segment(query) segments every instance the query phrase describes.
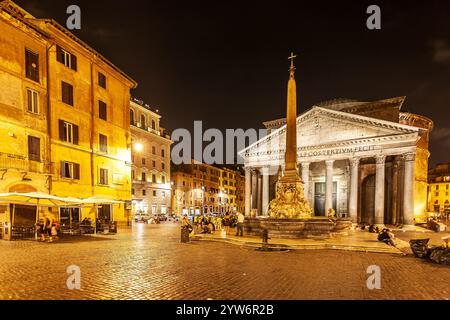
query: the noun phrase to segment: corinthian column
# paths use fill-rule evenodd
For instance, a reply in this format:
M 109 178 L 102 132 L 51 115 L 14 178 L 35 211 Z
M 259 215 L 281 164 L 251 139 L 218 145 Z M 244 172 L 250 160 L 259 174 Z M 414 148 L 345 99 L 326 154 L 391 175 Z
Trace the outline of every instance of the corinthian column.
M 262 215 L 266 217 L 268 209 L 269 203 L 269 169 L 268 167 L 264 167 L 261 171 L 262 175 Z
M 351 171 L 350 191 L 349 204 L 349 218 L 354 222 L 356 222 L 357 218 L 357 211 L 358 189 L 358 174 L 360 158 L 354 158 L 350 159 Z
M 326 182 L 325 209 L 325 216 L 329 215 L 328 214 L 328 210 L 333 207 L 333 168 L 334 160 L 327 160 L 325 161 L 326 165 Z
M 404 189 L 403 218 L 404 224 L 413 225 L 414 223 L 414 175 L 415 153 L 409 153 L 404 155 L 405 167 L 404 165 L 405 170 L 404 175 Z
M 386 155 L 377 155 L 376 158 L 376 179 L 375 202 L 375 224 L 383 224 L 384 222 L 385 187 L 385 163 Z
M 251 204 L 251 169 L 247 167 L 245 169 L 245 214 L 246 216 L 250 216 Z
M 310 163 L 308 162 L 302 162 L 301 165 L 302 170 L 301 175 L 302 173 L 302 178 L 304 186 L 304 196 L 305 200 L 309 201 L 309 174 L 310 176 L 309 169 Z

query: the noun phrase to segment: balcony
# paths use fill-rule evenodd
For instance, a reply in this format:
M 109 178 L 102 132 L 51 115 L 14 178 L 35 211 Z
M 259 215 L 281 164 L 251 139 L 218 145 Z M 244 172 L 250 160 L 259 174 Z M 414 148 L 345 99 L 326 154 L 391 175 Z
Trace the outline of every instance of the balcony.
M 51 163 L 45 163 L 42 161 L 30 161 L 27 157 L 20 155 L 11 154 L 5 153 L 0 152 L 0 170 L 12 169 L 25 172 L 29 172 L 47 174 L 52 174 L 52 167 Z

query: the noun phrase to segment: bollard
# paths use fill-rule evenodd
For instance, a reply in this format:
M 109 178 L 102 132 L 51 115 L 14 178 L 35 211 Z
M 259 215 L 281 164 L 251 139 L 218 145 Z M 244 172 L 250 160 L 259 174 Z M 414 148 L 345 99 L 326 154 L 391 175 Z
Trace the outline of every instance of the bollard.
M 267 244 L 268 242 L 269 237 L 269 233 L 267 229 L 263 229 L 262 234 L 262 240 L 263 244 Z
M 181 226 L 181 243 L 189 243 L 190 239 L 189 241 L 189 228 L 187 226 L 183 226 L 182 228 Z

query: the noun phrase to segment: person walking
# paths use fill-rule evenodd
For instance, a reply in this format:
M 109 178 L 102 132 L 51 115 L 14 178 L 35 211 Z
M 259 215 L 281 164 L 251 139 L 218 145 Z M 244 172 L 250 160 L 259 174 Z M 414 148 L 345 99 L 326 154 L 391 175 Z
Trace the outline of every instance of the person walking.
M 245 217 L 240 211 L 237 215 L 237 231 L 236 236 L 243 236 L 243 232 L 244 226 Z
M 228 212 L 227 212 L 224 217 L 222 221 L 223 226 L 225 231 L 225 234 L 228 235 L 229 233 L 230 226 L 231 220 L 231 218 Z

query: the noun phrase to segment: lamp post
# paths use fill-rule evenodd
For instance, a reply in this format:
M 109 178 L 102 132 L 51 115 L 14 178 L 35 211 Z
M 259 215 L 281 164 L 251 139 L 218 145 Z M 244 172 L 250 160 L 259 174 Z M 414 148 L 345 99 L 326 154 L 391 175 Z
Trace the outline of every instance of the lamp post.
M 204 214 L 204 204 L 205 200 L 204 202 L 205 198 L 204 200 L 205 196 L 205 187 L 203 186 L 201 187 L 202 193 L 202 208 L 201 212 L 203 216 Z

